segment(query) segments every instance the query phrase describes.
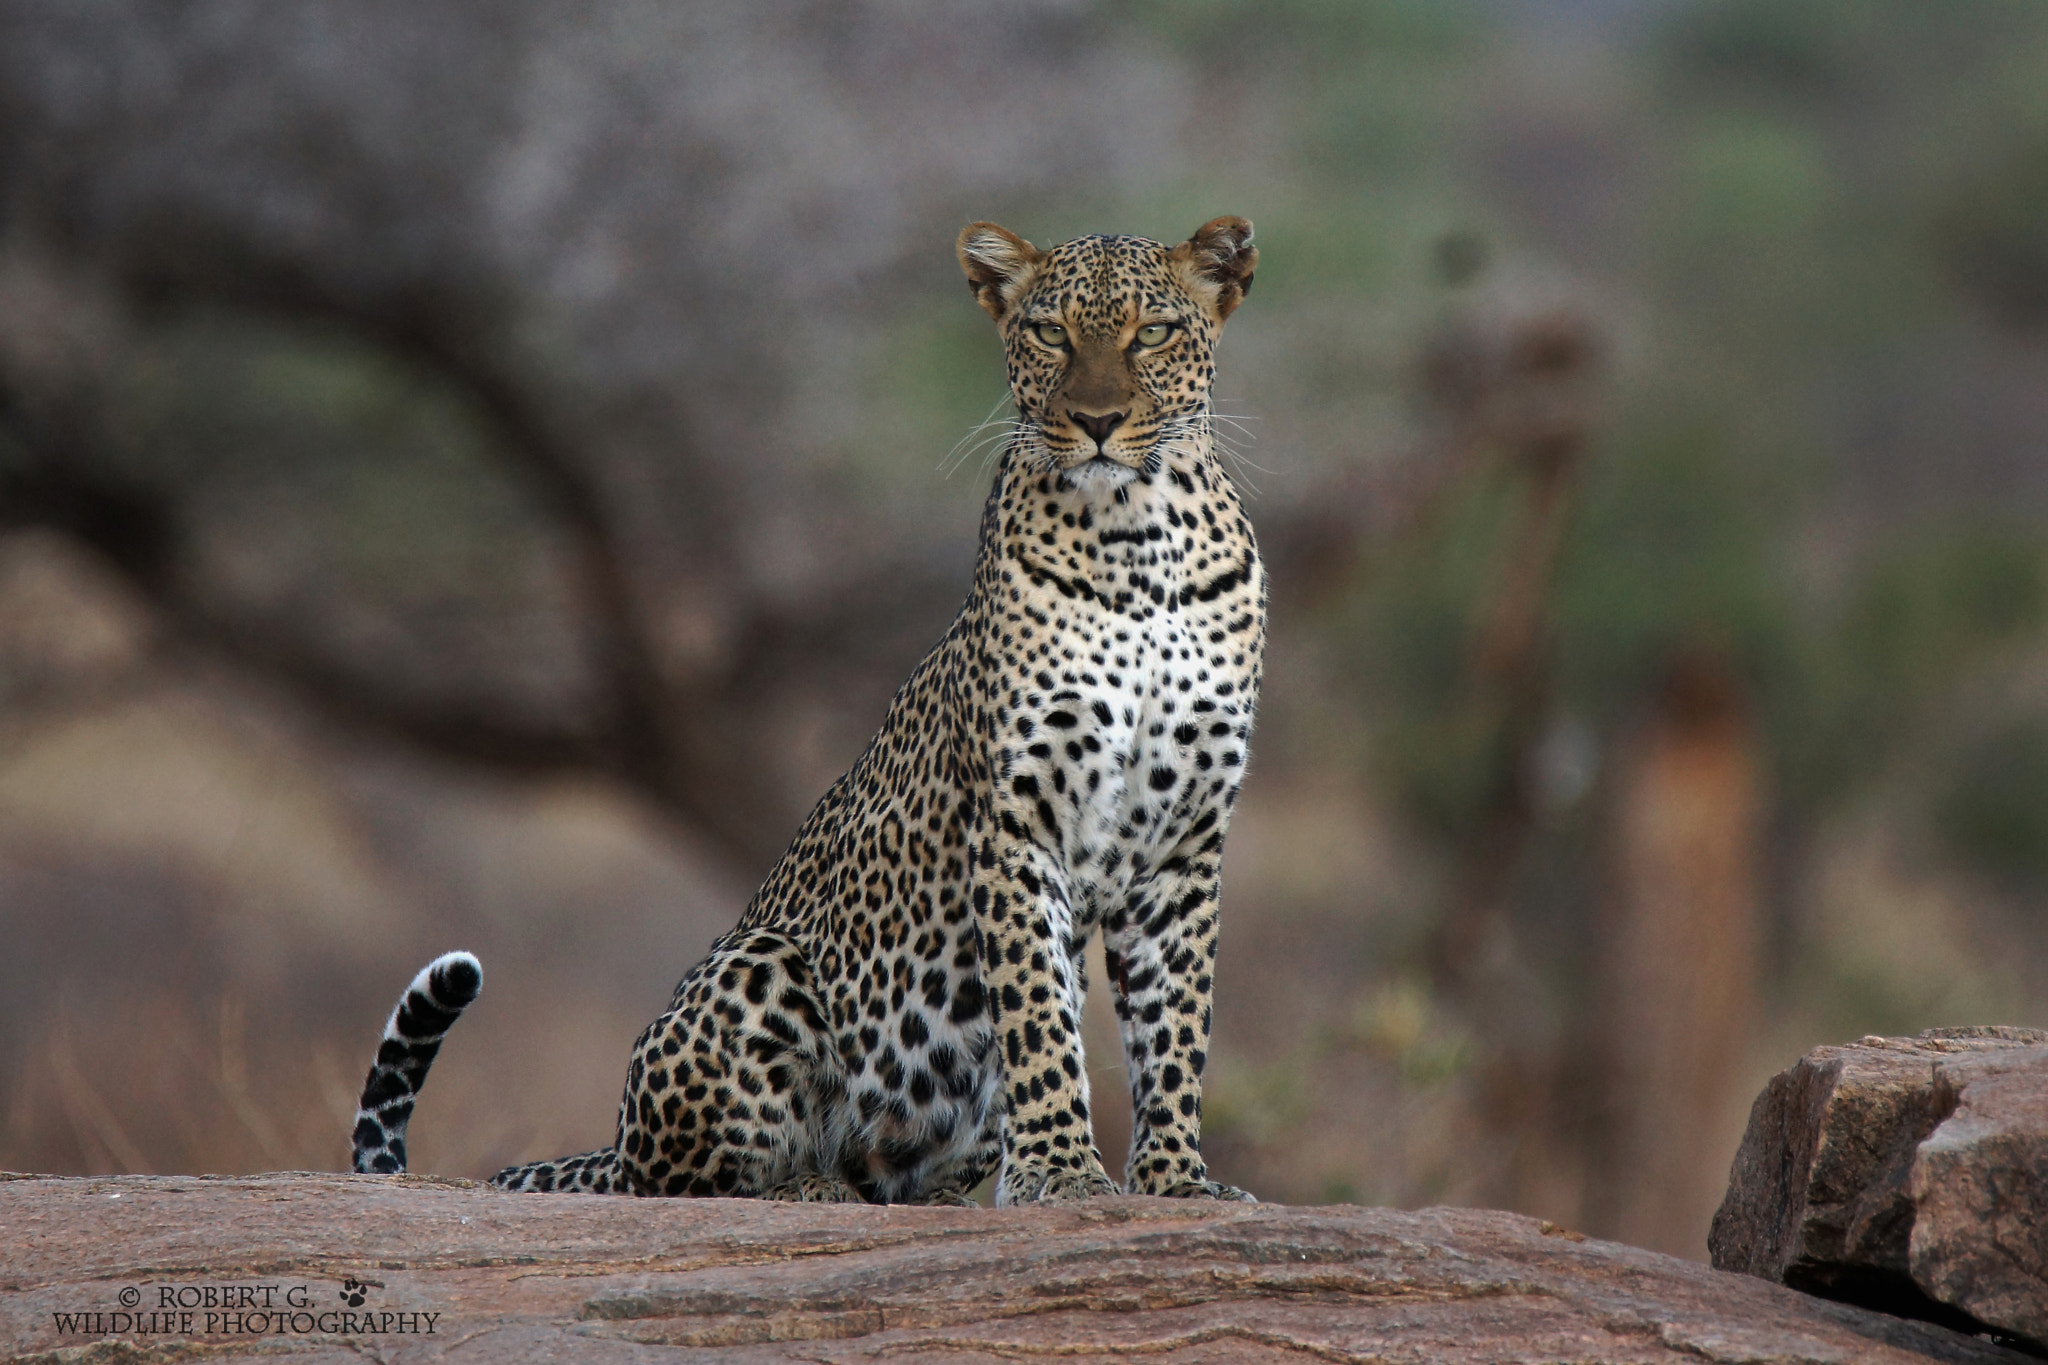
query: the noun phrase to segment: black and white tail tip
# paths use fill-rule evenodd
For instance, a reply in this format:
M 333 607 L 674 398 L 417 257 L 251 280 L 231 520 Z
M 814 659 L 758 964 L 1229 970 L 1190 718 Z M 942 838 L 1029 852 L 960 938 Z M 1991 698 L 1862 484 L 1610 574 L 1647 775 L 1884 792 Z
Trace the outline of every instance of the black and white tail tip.
M 482 972 L 479 960 L 468 952 L 457 951 L 440 956 L 418 973 L 391 1014 L 364 1087 L 354 1125 L 352 1169 L 358 1173 L 398 1173 L 407 1170 L 405 1135 L 417 1096 L 446 1033 L 481 990 Z

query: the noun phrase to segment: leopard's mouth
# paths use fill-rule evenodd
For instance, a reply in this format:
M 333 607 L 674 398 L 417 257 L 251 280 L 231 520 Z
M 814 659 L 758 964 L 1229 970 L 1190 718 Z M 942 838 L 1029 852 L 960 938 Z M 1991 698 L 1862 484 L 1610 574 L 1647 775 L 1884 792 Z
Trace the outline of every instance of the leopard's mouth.
M 1133 472 L 1140 470 L 1146 463 L 1149 457 L 1141 452 L 1112 451 L 1098 450 L 1091 455 L 1084 447 L 1061 459 L 1062 467 L 1069 473 L 1091 470 L 1100 472 L 1117 469 Z

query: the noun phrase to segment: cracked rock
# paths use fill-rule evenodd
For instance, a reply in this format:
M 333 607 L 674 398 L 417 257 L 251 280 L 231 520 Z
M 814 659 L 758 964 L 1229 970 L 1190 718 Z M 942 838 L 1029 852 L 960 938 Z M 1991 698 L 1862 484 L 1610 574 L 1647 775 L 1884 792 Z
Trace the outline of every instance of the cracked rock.
M 1913 1038 L 1866 1038 L 1850 1046 L 1817 1048 L 1771 1081 L 1756 1103 L 1709 1239 L 1713 1264 L 1844 1301 L 2005 1337 L 2036 1353 L 2048 1352 L 2048 1031 L 1992 1027 L 1932 1030 Z

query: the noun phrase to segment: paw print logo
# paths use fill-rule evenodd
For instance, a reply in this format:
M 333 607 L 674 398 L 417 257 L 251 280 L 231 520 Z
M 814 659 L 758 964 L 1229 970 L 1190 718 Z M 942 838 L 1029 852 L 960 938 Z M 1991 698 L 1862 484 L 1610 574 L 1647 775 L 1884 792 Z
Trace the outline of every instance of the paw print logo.
M 365 1302 L 367 1295 L 367 1286 L 353 1277 L 349 1277 L 344 1280 L 339 1296 L 349 1307 L 359 1307 Z

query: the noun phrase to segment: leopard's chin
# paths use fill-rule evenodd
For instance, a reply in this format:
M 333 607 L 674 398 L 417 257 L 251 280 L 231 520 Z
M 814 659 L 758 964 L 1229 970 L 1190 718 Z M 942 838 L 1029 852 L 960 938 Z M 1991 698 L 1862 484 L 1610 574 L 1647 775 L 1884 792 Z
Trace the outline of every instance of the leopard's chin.
M 1113 456 L 1098 455 L 1068 467 L 1061 471 L 1062 478 L 1073 486 L 1088 491 L 1106 490 L 1120 488 L 1134 480 L 1140 471 Z

